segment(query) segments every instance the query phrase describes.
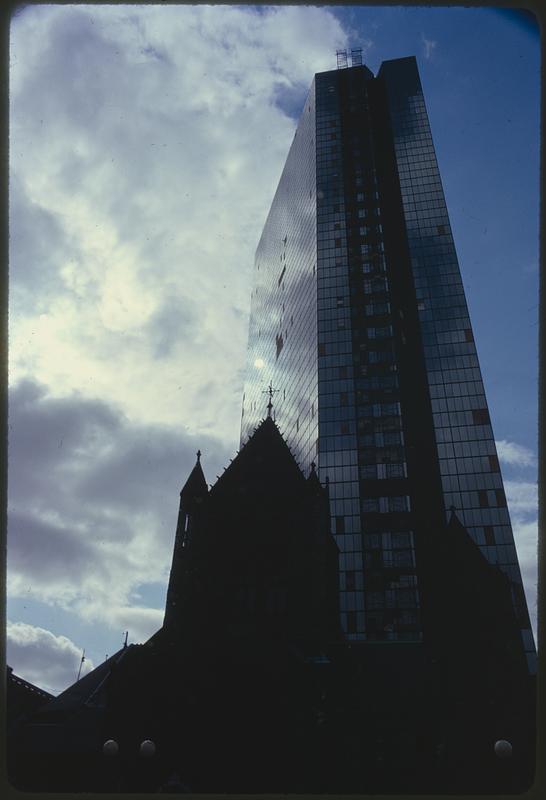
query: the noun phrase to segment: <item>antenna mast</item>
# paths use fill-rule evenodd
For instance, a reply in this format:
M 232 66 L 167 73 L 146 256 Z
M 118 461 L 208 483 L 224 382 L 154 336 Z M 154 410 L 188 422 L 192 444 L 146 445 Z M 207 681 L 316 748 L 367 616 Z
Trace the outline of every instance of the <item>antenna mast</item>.
M 81 672 L 82 666 L 85 660 L 85 649 L 84 647 L 82 654 L 79 667 L 77 678 L 77 681 L 79 681 Z

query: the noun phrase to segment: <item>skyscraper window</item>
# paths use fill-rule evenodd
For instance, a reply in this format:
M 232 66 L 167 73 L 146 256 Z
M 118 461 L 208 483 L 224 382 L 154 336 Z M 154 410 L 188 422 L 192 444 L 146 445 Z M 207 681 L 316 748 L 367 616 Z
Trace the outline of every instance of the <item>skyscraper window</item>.
M 419 641 L 422 631 L 417 592 L 411 614 L 401 615 L 395 602 L 389 620 L 380 612 L 390 576 L 376 570 L 370 537 L 412 529 L 415 534 L 402 555 L 381 561 L 400 566 L 418 582 L 419 565 L 418 542 L 423 530 L 441 530 L 453 508 L 484 556 L 513 582 L 522 644 L 532 665 L 535 654 L 485 394 L 416 61 L 412 57 L 383 62 L 376 76 L 363 64 L 315 75 L 258 247 L 252 300 L 241 442 L 246 440 L 263 415 L 262 390 L 271 382 L 282 391 L 275 404 L 275 419 L 304 472 L 316 461 L 320 480 L 330 479 L 332 530 L 340 539 L 350 533 L 356 537 L 355 549 L 341 557 L 341 622 L 349 639 L 373 640 L 389 626 L 389 636 L 398 640 Z M 295 320 L 290 339 L 277 328 L 281 303 L 277 286 L 279 255 L 291 266 L 283 274 L 283 312 Z M 362 576 L 349 592 L 346 571 Z M 270 371 L 255 369 L 256 357 L 262 358 Z M 370 582 L 382 581 L 383 589 L 370 592 Z M 496 541 L 505 547 L 490 547 Z

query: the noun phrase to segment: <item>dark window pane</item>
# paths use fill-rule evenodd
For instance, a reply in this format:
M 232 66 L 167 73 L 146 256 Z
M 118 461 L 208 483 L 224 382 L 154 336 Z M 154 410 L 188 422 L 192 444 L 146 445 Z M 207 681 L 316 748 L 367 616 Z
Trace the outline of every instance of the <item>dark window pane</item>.
M 485 526 L 484 531 L 485 541 L 486 545 L 495 545 L 494 529 L 493 526 Z
M 507 503 L 506 501 L 506 497 L 503 489 L 496 489 L 495 492 L 497 504 L 497 506 L 502 507 L 506 507 Z
M 347 611 L 347 633 L 356 633 L 356 611 Z
M 473 423 L 477 425 L 485 425 L 490 424 L 489 414 L 487 409 L 474 409 L 472 412 L 473 419 Z

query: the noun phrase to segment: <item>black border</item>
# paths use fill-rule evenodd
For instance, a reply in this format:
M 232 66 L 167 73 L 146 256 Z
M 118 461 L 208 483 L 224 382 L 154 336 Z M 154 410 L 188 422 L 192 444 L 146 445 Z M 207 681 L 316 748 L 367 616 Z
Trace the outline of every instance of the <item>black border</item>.
M 21 9 L 31 5 L 249 5 L 285 5 L 282 1 L 266 3 L 241 0 L 235 3 L 194 1 L 189 3 L 158 0 L 154 3 L 134 1 L 103 3 L 92 0 L 85 2 L 62 0 L 50 3 L 30 2 L 22 3 L 9 1 L 1 5 L 1 53 L 3 57 L 2 79 L 0 83 L 0 114 L 3 135 L 0 145 L 0 177 L 5 196 L 0 224 L 0 241 L 3 268 L 0 272 L 0 297 L 2 312 L 2 335 L 0 339 L 0 362 L 4 368 L 0 389 L 0 439 L 4 444 L 0 459 L 0 543 L 2 554 L 2 585 L 6 586 L 7 491 L 8 435 L 7 414 L 8 339 L 8 165 L 9 143 L 8 129 L 9 101 L 9 31 L 11 18 Z M 541 108 L 540 219 L 543 224 L 545 191 L 544 144 L 546 121 L 545 61 L 546 55 L 544 32 L 546 24 L 546 4 L 541 0 L 483 0 L 479 2 L 472 0 L 437 0 L 433 3 L 402 0 L 377 0 L 370 2 L 352 2 L 348 0 L 331 0 L 327 2 L 294 3 L 290 5 L 360 6 L 463 7 L 491 8 L 505 11 L 518 24 L 529 30 L 538 30 L 541 40 Z M 538 527 L 538 614 L 537 635 L 539 647 L 546 640 L 543 587 L 546 581 L 546 559 L 544 550 L 546 457 L 546 374 L 545 357 L 546 315 L 544 297 L 546 282 L 544 259 L 546 244 L 545 226 L 541 223 L 539 238 L 539 353 L 538 410 L 539 457 L 538 470 L 539 502 Z M 534 785 L 521 795 L 431 795 L 319 795 L 324 798 L 330 797 L 371 800 L 375 798 L 426 800 L 443 797 L 453 800 L 472 800 L 521 797 L 530 800 L 546 797 L 546 658 L 544 652 L 538 651 L 536 769 Z M 6 598 L 4 590 L 0 597 L 0 612 L 2 616 L 0 651 L 3 672 L 2 695 L 3 702 L 0 708 L 0 789 L 3 798 L 26 800 L 79 800 L 83 797 L 106 799 L 135 798 L 149 800 L 151 793 L 136 794 L 23 792 L 14 788 L 8 781 L 6 767 L 6 726 L 1 722 L 4 718 L 6 683 Z M 262 795 L 242 794 L 179 794 L 175 796 L 203 800 L 228 797 L 282 799 L 291 795 L 271 794 Z M 318 795 L 292 795 L 304 800 Z

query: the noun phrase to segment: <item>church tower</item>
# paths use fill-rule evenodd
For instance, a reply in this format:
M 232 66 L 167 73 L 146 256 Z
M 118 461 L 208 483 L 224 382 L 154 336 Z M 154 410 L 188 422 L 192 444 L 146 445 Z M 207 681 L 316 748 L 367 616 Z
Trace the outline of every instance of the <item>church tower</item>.
M 201 453 L 198 449 L 196 463 L 180 493 L 180 501 L 172 563 L 168 587 L 164 623 L 164 629 L 168 636 L 176 632 L 180 603 L 185 594 L 190 576 L 190 569 L 188 555 L 196 518 L 204 500 L 208 493 L 208 488 L 200 461 Z

